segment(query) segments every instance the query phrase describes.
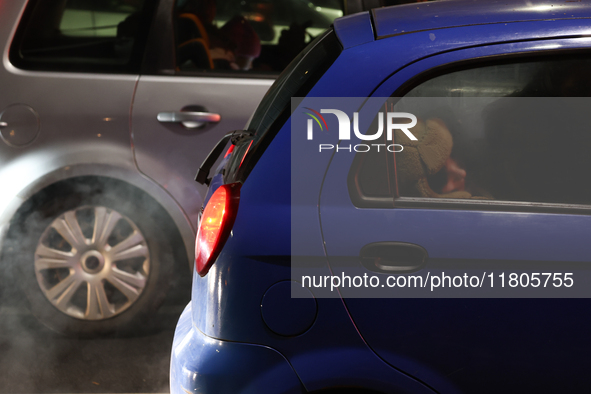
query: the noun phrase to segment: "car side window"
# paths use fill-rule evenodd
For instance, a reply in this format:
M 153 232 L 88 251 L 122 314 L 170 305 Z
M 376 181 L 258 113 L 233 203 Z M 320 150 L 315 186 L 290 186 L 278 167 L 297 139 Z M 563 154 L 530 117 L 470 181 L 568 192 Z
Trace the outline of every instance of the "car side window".
M 11 50 L 10 59 L 18 67 L 28 69 L 83 72 L 114 72 L 118 73 L 139 72 L 144 40 L 148 27 L 152 0 L 72 0 L 60 1 L 38 0 L 30 3 L 20 24 Z
M 364 168 L 373 165 L 367 154 L 358 153 L 350 171 L 349 188 L 352 199 L 358 206 L 392 206 L 392 198 L 408 197 L 421 202 L 451 200 L 459 203 L 483 201 L 489 204 L 512 202 L 591 205 L 591 184 L 586 182 L 591 166 L 591 137 L 588 114 L 591 93 L 590 58 L 561 56 L 467 68 L 441 74 L 416 85 L 405 93 L 402 98 L 390 98 L 386 105 L 395 112 L 409 112 L 417 116 L 417 125 L 410 130 L 418 140 L 412 141 L 400 130 L 394 131 L 394 142 L 403 147 L 394 152 L 384 152 L 385 158 L 377 171 Z M 393 182 L 388 176 L 388 160 L 394 161 L 395 173 L 393 192 L 386 197 L 375 186 L 367 187 L 363 183 L 386 184 Z
M 297 54 L 315 37 L 319 35 L 331 25 L 334 19 L 343 15 L 343 2 L 339 0 L 177 0 L 175 8 L 176 50 L 176 68 L 178 73 L 185 74 L 208 72 L 227 75 L 262 74 L 276 74 L 282 71 Z

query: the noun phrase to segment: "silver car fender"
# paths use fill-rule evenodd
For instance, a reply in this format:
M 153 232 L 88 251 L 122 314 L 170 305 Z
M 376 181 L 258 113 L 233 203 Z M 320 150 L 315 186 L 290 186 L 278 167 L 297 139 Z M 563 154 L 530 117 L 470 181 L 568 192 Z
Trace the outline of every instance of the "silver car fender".
M 53 183 L 81 176 L 101 176 L 115 178 L 138 188 L 153 197 L 171 217 L 181 235 L 190 267 L 194 258 L 194 244 L 195 234 L 194 225 L 178 203 L 166 189 L 138 171 L 130 154 L 129 147 L 106 143 L 102 144 L 95 143 L 91 145 L 72 146 L 71 144 L 58 148 L 30 151 L 14 160 L 0 169 L 0 219 L 0 248 L 11 219 L 21 205 L 35 194 Z

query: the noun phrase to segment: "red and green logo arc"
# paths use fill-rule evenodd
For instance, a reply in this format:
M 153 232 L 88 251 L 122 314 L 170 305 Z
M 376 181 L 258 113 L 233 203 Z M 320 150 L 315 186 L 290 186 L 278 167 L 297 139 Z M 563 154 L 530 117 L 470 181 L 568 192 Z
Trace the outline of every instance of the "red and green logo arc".
M 303 107 L 306 109 L 312 112 L 313 112 L 313 114 L 308 112 L 303 112 L 313 118 L 317 123 L 320 126 L 321 130 L 324 130 L 322 123 L 323 123 L 326 128 L 327 132 L 328 131 L 328 127 L 326 122 L 323 116 L 318 112 L 313 109 L 307 107 Z M 320 120 L 323 120 L 321 124 Z

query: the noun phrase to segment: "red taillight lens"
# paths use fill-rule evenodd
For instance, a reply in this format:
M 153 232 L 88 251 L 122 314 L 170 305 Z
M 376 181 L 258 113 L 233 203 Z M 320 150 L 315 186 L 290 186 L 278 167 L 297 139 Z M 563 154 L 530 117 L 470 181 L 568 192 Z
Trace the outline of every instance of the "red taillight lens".
M 202 215 L 196 240 L 195 252 L 196 260 L 196 267 L 197 271 L 200 276 L 205 276 L 213 263 L 217 258 L 223 246 L 229 235 L 235 220 L 237 212 L 240 193 L 240 183 L 219 186 L 211 197 L 206 206 Z

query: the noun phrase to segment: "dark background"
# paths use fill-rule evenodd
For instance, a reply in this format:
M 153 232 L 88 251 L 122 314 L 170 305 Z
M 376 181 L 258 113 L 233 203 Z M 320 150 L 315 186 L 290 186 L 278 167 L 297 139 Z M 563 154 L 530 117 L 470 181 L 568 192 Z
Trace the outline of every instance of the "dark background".
M 12 297 L 8 300 L 0 294 L 0 393 L 169 393 L 169 376 L 170 356 L 175 326 L 179 316 L 190 297 L 190 283 L 184 283 L 175 294 L 171 294 L 157 312 L 157 325 L 148 331 L 125 337 L 108 337 L 89 339 L 69 338 L 53 332 L 40 323 L 29 311 L 25 297 Z

